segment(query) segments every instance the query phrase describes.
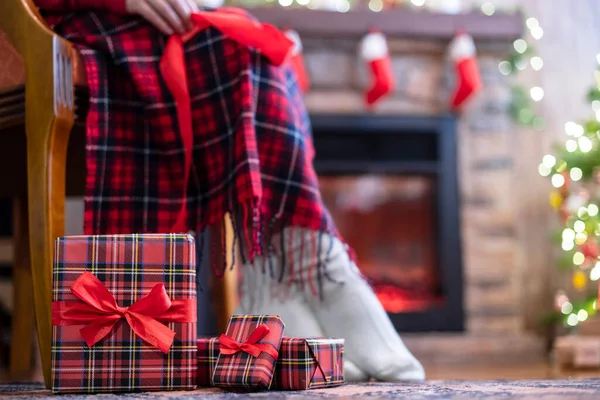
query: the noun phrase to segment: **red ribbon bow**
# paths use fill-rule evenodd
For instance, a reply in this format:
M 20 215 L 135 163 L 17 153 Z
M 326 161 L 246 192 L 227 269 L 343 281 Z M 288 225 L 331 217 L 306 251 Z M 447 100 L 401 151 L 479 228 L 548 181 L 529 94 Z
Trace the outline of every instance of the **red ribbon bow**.
M 221 335 L 219 339 L 220 347 L 220 354 L 231 355 L 241 352 L 248 353 L 254 357 L 258 357 L 264 352 L 270 355 L 276 360 L 278 356 L 278 351 L 270 345 L 265 343 L 256 343 L 265 337 L 270 331 L 270 330 L 266 324 L 260 324 L 251 334 L 245 342 L 241 343 L 224 334 Z
M 162 283 L 156 284 L 149 293 L 128 307 L 121 307 L 117 305 L 114 297 L 102 283 L 92 274 L 86 271 L 71 285 L 71 292 L 83 302 L 52 302 L 52 322 L 53 326 L 85 325 L 80 331 L 82 337 L 88 346 L 92 346 L 107 336 L 119 320 L 125 319 L 133 331 L 145 341 L 165 353 L 169 351 L 176 333 L 162 323 L 167 322 L 196 322 L 196 303 L 194 299 L 171 300 L 168 295 Z
M 293 48 L 293 42 L 282 32 L 272 25 L 259 23 L 251 20 L 243 11 L 233 8 L 207 12 L 199 12 L 192 14 L 191 18 L 196 27 L 184 36 L 172 35 L 169 39 L 160 62 L 161 74 L 175 101 L 181 138 L 184 149 L 184 169 L 183 202 L 172 230 L 174 232 L 186 232 L 187 208 L 186 200 L 188 184 L 192 160 L 193 140 L 191 105 L 183 45 L 188 40 L 200 31 L 209 27 L 213 27 L 229 38 L 245 46 L 256 48 L 269 59 L 271 63 L 278 66 L 283 64 L 288 58 Z

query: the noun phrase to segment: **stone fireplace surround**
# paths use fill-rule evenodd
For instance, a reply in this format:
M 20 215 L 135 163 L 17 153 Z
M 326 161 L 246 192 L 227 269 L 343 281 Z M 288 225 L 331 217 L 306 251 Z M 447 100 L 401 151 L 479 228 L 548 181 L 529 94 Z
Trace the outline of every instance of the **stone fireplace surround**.
M 258 9 L 252 11 L 261 20 L 298 30 L 302 38 L 304 58 L 312 84 L 305 98 L 310 114 L 419 116 L 424 117 L 448 114 L 447 102 L 454 79 L 453 71 L 446 57 L 446 49 L 458 26 L 472 34 L 476 41 L 479 62 L 484 88 L 457 119 L 458 163 L 460 208 L 461 241 L 464 297 L 465 331 L 460 333 L 403 334 L 408 347 L 426 364 L 463 363 L 516 363 L 539 362 L 545 358 L 544 339 L 528 332 L 520 304 L 527 300 L 523 292 L 518 240 L 516 234 L 516 207 L 510 191 L 514 161 L 510 143 L 514 129 L 509 113 L 511 90 L 510 84 L 497 68 L 512 43 L 521 33 L 521 16 L 447 15 L 404 11 L 332 13 L 302 10 Z M 358 42 L 371 26 L 377 26 L 387 35 L 397 87 L 396 92 L 369 111 L 364 107 L 363 92 L 368 83 L 367 71 L 358 55 Z
M 311 115 L 312 133 L 316 150 L 315 169 L 320 178 L 321 194 L 343 237 L 357 253 L 361 270 L 371 282 L 375 291 L 381 293 L 382 303 L 398 332 L 464 332 L 463 282 L 460 237 L 454 233 L 459 231 L 459 216 L 456 147 L 456 119 L 453 115 L 427 116 L 356 114 L 341 113 L 336 115 L 315 113 Z

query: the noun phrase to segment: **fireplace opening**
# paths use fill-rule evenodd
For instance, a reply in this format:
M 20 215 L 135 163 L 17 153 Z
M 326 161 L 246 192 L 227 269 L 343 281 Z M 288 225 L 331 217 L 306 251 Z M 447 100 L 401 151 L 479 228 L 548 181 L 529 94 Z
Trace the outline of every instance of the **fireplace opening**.
M 360 269 L 369 280 L 376 294 L 399 332 L 460 331 L 464 330 L 464 321 L 460 241 L 455 120 L 453 116 L 408 117 L 361 115 L 318 115 L 311 116 L 316 153 L 315 167 L 319 177 L 323 200 L 331 212 L 342 235 L 356 253 Z

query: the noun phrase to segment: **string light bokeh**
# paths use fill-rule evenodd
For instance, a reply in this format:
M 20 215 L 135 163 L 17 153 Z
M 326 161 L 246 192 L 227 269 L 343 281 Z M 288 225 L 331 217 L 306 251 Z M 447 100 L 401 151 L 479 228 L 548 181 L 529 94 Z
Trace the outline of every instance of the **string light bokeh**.
M 600 71 L 597 66 L 595 77 L 596 82 L 589 91 L 587 98 L 593 113 L 593 117 L 579 123 L 570 120 L 564 124 L 564 131 L 567 137 L 563 144 L 557 146 L 555 154 L 545 154 L 538 167 L 539 174 L 544 177 L 548 177 L 555 190 L 550 193 L 549 203 L 559 214 L 563 226 L 558 239 L 562 253 L 559 259 L 559 268 L 571 273 L 572 283 L 570 290 L 559 290 L 555 296 L 555 306 L 558 316 L 567 327 L 574 328 L 597 312 L 598 286 L 600 279 L 600 252 L 599 248 L 600 224 L 599 206 L 600 198 Z M 542 93 L 535 93 L 532 87 L 532 98 Z M 600 53 L 595 58 L 600 66 Z M 538 59 L 531 66 L 537 66 Z

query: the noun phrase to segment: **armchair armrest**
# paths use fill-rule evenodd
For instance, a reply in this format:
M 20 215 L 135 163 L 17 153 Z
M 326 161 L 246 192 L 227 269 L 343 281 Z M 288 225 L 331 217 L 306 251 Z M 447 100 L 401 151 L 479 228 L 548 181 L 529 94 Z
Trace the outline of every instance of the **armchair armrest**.
M 25 36 L 25 32 L 33 34 L 37 39 L 42 35 L 51 37 L 55 34 L 50 30 L 43 20 L 33 0 L 13 0 L 9 1 L 0 2 L 0 27 L 8 36 L 11 42 L 15 47 L 19 53 L 23 55 L 24 51 L 25 42 L 30 41 Z
M 15 48 L 23 58 L 26 72 L 26 91 L 35 95 L 27 96 L 27 107 L 32 102 L 40 103 L 41 109 L 51 112 L 55 117 L 62 117 L 68 119 L 73 119 L 73 49 L 70 43 L 53 32 L 45 23 L 32 0 L 1 0 L 0 5 L 0 28 L 4 31 Z

